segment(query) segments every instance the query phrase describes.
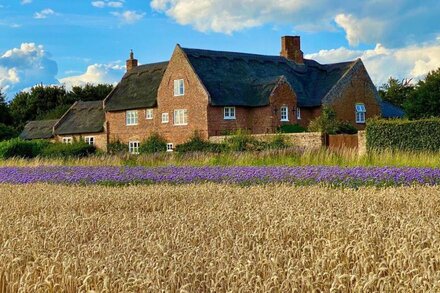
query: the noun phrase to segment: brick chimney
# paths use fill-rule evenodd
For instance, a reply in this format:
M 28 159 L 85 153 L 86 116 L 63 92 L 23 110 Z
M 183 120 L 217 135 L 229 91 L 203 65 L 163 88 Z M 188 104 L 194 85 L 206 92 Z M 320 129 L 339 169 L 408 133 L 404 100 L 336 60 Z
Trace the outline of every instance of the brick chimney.
M 134 59 L 134 55 L 133 50 L 131 50 L 130 55 L 130 60 L 129 58 L 126 62 L 126 66 L 127 72 L 138 66 L 138 60 L 136 59 Z
M 281 56 L 282 56 L 296 63 L 300 64 L 304 64 L 303 53 L 301 50 L 301 45 L 300 36 L 283 36 L 281 39 Z

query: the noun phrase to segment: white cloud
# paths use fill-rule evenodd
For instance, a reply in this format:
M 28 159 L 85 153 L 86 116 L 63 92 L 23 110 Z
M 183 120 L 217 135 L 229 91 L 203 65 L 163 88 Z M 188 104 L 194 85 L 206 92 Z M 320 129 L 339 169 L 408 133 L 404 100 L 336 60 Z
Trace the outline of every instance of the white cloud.
M 124 72 L 125 68 L 117 64 L 95 64 L 88 66 L 86 72 L 82 74 L 74 76 L 71 76 L 60 79 L 60 82 L 66 85 L 67 88 L 71 88 L 73 86 L 81 86 L 87 84 L 96 84 L 105 83 L 114 84 L 118 82 L 121 78 Z
M 394 47 L 429 41 L 440 31 L 440 23 L 438 19 L 438 11 L 440 11 L 440 1 L 436 0 L 413 1 L 409 0 L 370 0 L 356 1 L 334 0 L 330 1 L 320 0 L 150 0 L 150 5 L 154 11 L 164 13 L 178 23 L 184 25 L 189 25 L 202 32 L 210 31 L 229 34 L 234 32 L 267 24 L 276 25 L 276 24 L 291 25 L 295 30 L 304 31 L 333 31 L 342 28 L 351 45 L 361 43 L 374 44 L 379 42 L 390 47 Z
M 440 42 L 430 44 L 409 46 L 404 48 L 394 49 L 387 48 L 378 43 L 374 49 L 364 51 L 358 50 L 351 50 L 343 47 L 331 50 L 322 50 L 316 53 L 306 55 L 306 58 L 316 60 L 322 63 L 332 63 L 351 60 L 358 58 L 362 59 L 373 81 L 376 85 L 380 85 L 386 82 L 390 76 L 401 79 L 406 78 L 411 78 L 415 81 L 419 79 L 424 78 L 427 73 L 440 67 Z
M 44 50 L 43 46 L 32 43 L 24 43 L 18 48 L 14 48 L 7 51 L 0 56 L 0 88 L 3 88 L 8 95 L 10 95 L 24 88 L 31 87 L 38 83 L 53 84 L 57 84 L 58 80 L 54 77 L 57 75 L 58 71 L 57 63 L 50 59 L 50 55 Z
M 111 1 L 107 0 L 105 1 L 93 1 L 91 2 L 92 6 L 99 8 L 109 7 L 112 8 L 122 8 L 124 4 L 125 1 Z
M 24 5 L 32 3 L 32 0 L 21 0 L 21 4 Z
M 121 23 L 128 24 L 132 24 L 137 22 L 141 20 L 145 15 L 145 13 L 141 12 L 131 11 L 133 10 L 128 10 L 121 13 L 119 12 L 112 12 L 111 14 L 119 18 L 121 22 Z
M 56 12 L 49 8 L 45 9 L 41 10 L 43 11 L 37 12 L 35 13 L 34 16 L 35 19 L 44 19 L 51 15 L 54 15 L 55 13 Z

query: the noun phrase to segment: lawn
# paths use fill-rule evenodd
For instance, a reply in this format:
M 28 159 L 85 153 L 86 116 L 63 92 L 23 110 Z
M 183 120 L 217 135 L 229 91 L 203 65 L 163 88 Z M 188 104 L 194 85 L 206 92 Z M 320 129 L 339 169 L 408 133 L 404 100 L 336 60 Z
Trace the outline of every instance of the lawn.
M 221 291 L 268 292 L 309 292 L 315 291 L 396 292 L 401 291 L 436 292 L 440 290 L 440 187 L 427 186 L 388 188 L 331 189 L 317 186 L 294 187 L 288 183 L 245 186 L 209 183 L 178 185 L 142 185 L 121 187 L 36 184 L 26 185 L 0 184 L 0 292 L 73 292 L 93 290 L 97 292 L 217 292 Z

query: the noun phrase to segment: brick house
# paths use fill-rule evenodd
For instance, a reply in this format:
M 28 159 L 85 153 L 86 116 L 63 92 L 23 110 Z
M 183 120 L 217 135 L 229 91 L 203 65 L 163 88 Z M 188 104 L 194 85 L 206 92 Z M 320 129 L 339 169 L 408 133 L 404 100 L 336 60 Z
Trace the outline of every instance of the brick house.
M 169 148 L 187 141 L 196 131 L 205 139 L 239 129 L 248 129 L 252 134 L 272 133 L 283 124 L 299 124 L 305 127 L 316 117 L 320 115 L 323 105 L 329 105 L 335 110 L 339 119 L 349 121 L 359 129 L 364 129 L 366 118 L 381 116 L 381 99 L 361 60 L 324 65 L 312 60 L 304 59 L 300 46 L 300 36 L 286 36 L 281 39 L 281 56 L 272 56 L 183 48 L 177 45 L 169 61 L 139 66 L 132 52 L 127 64 L 127 72 L 115 89 L 104 101 L 110 142 L 119 141 L 131 145 L 131 150 L 154 132 L 159 132 L 169 143 Z
M 73 139 L 88 136 L 94 136 L 93 142 L 101 149 L 106 149 L 107 143 L 118 142 L 126 144 L 132 153 L 138 152 L 140 143 L 154 133 L 158 133 L 167 140 L 169 150 L 186 141 L 197 131 L 203 138 L 222 135 L 240 129 L 246 129 L 255 134 L 274 133 L 282 124 L 298 124 L 307 127 L 311 120 L 320 115 L 323 106 L 328 105 L 335 109 L 338 119 L 348 121 L 359 129 L 364 129 L 366 119 L 377 116 L 401 116 L 403 114 L 382 101 L 361 60 L 332 64 L 321 64 L 312 60 L 304 59 L 299 36 L 286 36 L 281 39 L 281 56 L 272 56 L 183 48 L 177 44 L 169 62 L 139 65 L 132 51 L 126 65 L 127 71 L 119 83 L 103 102 L 90 103 L 78 102 L 55 124 L 54 131 L 55 140 L 67 142 L 69 137 Z

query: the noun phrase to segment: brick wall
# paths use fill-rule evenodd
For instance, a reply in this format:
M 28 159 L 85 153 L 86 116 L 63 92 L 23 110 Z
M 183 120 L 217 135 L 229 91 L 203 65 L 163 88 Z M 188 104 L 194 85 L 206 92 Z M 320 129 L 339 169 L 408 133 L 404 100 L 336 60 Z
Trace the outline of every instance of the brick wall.
M 321 115 L 321 107 L 309 107 L 307 108 L 301 108 L 301 118 L 302 119 L 298 120 L 298 124 L 305 128 L 307 128 L 312 120 Z
M 130 110 L 131 111 L 138 111 L 138 125 L 126 126 L 126 111 L 110 112 L 106 112 L 106 116 L 107 126 L 109 134 L 109 141 L 114 142 L 118 141 L 127 145 L 129 141 L 142 141 L 149 137 L 153 133 L 155 129 L 155 123 L 154 119 L 156 119 L 158 115 L 158 111 L 156 107 L 153 110 L 153 120 L 146 120 L 146 109 L 142 109 Z
M 282 134 L 290 144 L 310 150 L 314 150 L 319 149 L 323 146 L 321 133 L 315 132 L 303 132 L 305 133 L 300 133 Z M 256 134 L 251 136 L 259 140 L 268 141 L 274 138 L 276 134 Z M 215 143 L 219 143 L 223 142 L 231 136 L 213 136 L 209 138 L 209 141 Z
M 56 135 L 54 141 L 57 142 L 63 142 L 63 138 L 66 137 L 72 137 L 74 142 L 84 141 L 85 137 L 90 136 L 94 137 L 95 141 L 95 144 L 96 148 L 105 151 L 107 150 L 107 135 L 104 131 L 100 133 L 89 133 L 73 135 Z
M 297 124 L 295 112 L 292 110 L 296 108 L 296 96 L 288 83 L 283 80 L 282 79 L 274 89 L 270 98 L 270 105 L 266 106 L 253 108 L 245 107 L 236 107 L 236 119 L 232 120 L 224 120 L 224 107 L 218 107 L 208 106 L 208 116 L 209 136 L 216 136 L 221 135 L 227 132 L 235 131 L 239 129 L 246 129 L 255 134 L 274 133 L 278 127 L 282 125 L 282 123 L 291 124 Z M 288 115 L 289 121 L 287 122 L 281 122 L 281 118 L 280 107 L 287 106 L 289 111 Z
M 167 141 L 176 145 L 186 142 L 197 130 L 204 139 L 208 139 L 208 117 L 207 113 L 208 103 L 208 94 L 180 47 L 176 45 L 176 48 L 171 59 L 158 91 L 158 109 L 155 117 L 155 121 L 158 131 Z M 174 125 L 174 110 L 185 109 L 188 111 L 188 125 Z M 183 96 L 174 96 L 174 80 L 183 79 L 185 91 Z M 169 121 L 166 125 L 161 122 L 161 113 L 169 113 Z
M 366 112 L 366 119 L 381 115 L 379 101 L 376 99 L 377 95 L 377 91 L 361 61 L 358 61 L 343 80 L 335 87 L 332 94 L 334 95 L 330 104 L 335 111 L 338 119 L 341 120 L 348 121 L 359 130 L 365 129 L 366 124 L 357 124 L 356 121 L 355 107 L 356 103 L 361 103 L 365 104 Z

